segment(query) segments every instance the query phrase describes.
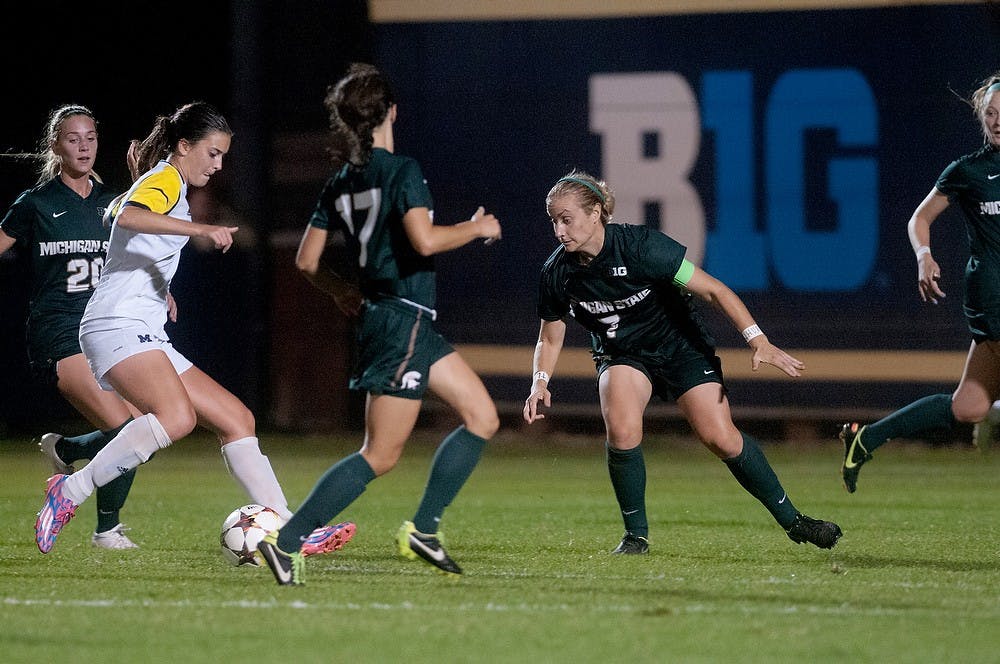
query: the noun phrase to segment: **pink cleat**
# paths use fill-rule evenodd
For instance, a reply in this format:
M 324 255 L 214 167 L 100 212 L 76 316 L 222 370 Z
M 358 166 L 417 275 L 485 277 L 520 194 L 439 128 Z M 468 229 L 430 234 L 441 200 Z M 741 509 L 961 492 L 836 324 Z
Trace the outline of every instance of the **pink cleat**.
M 36 521 L 35 528 L 37 546 L 42 553 L 48 553 L 54 545 L 56 538 L 61 530 L 75 514 L 76 505 L 62 493 L 63 484 L 69 476 L 64 474 L 55 474 L 47 480 L 45 501 Z
M 340 549 L 353 538 L 356 531 L 356 525 L 352 522 L 344 522 L 329 526 L 324 526 L 314 530 L 301 546 L 300 553 L 304 556 L 314 555 L 332 552 Z

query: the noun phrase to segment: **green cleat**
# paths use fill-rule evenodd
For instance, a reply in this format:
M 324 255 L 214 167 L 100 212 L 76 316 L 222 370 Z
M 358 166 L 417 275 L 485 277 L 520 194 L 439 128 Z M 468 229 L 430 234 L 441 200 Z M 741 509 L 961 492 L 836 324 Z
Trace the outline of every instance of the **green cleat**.
M 275 530 L 268 534 L 258 545 L 257 550 L 260 556 L 266 563 L 274 575 L 278 585 L 301 585 L 305 583 L 304 577 L 305 565 L 304 557 L 299 551 L 289 554 L 278 548 L 277 543 L 278 530 Z
M 842 467 L 842 474 L 844 486 L 849 493 L 855 493 L 857 485 L 857 479 L 861 465 L 873 458 L 860 441 L 865 428 L 857 423 L 848 423 L 843 425 L 839 437 L 844 444 L 845 452 L 844 461 Z
M 407 559 L 414 560 L 420 559 L 432 565 L 440 572 L 447 575 L 462 575 L 462 570 L 448 555 L 442 545 L 442 534 L 428 535 L 417 531 L 413 523 L 405 520 L 397 533 L 396 540 L 400 555 Z

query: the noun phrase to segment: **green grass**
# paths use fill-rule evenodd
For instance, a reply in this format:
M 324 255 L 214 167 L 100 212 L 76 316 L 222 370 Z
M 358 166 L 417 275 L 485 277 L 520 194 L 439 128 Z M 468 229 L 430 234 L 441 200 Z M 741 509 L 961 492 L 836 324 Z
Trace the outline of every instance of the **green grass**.
M 645 444 L 652 553 L 642 557 L 610 557 L 622 531 L 605 469 L 600 437 L 537 436 L 511 431 L 499 435 L 443 522 L 451 553 L 467 572 L 455 581 L 395 556 L 391 539 L 402 519 L 413 516 L 437 435 L 422 431 L 410 444 L 399 467 L 375 482 L 341 518 L 355 520 L 359 532 L 342 552 L 308 559 L 306 587 L 278 588 L 267 569 L 227 567 L 217 552 L 221 519 L 247 500 L 225 471 L 215 444 L 207 438 L 186 439 L 141 469 L 124 517 L 141 549 L 130 553 L 94 550 L 88 542 L 94 522 L 93 502 L 84 505 L 48 556 L 38 553 L 31 534 L 48 465 L 27 440 L 0 442 L 0 536 L 0 642 L 5 661 L 154 662 L 333 661 L 372 662 L 599 662 L 622 661 L 720 662 L 793 661 L 804 662 L 999 661 L 995 626 L 1000 618 L 1000 461 L 967 448 L 891 444 L 861 474 L 858 493 L 850 497 L 840 486 L 837 441 L 818 445 L 766 445 L 765 450 L 799 510 L 841 523 L 846 535 L 832 552 L 792 543 L 707 450 L 675 437 L 649 438 Z M 351 438 L 264 436 L 264 445 L 293 506 L 302 501 L 323 469 L 357 445 Z

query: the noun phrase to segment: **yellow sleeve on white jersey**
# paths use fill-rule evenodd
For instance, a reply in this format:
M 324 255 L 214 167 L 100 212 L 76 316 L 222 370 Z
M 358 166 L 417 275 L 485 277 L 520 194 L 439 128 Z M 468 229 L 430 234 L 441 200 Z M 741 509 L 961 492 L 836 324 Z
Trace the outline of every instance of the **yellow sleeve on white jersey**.
M 167 214 L 175 207 L 180 198 L 182 186 L 182 180 L 177 170 L 170 165 L 150 172 L 134 186 L 124 203 L 133 203 L 143 206 L 156 213 Z

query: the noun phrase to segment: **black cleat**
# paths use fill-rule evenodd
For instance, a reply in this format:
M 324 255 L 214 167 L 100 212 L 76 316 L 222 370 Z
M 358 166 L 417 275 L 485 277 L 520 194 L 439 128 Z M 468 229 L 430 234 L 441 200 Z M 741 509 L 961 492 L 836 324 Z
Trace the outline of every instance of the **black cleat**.
M 786 530 L 788 537 L 795 543 L 809 542 L 820 548 L 828 549 L 833 548 L 843 534 L 841 529 L 836 523 L 814 519 L 799 513 L 791 525 Z
M 634 555 L 647 554 L 649 551 L 649 544 L 647 538 L 635 535 L 627 531 L 623 536 L 620 544 L 610 553 L 617 554 Z
M 413 523 L 406 520 L 399 529 L 396 539 L 400 555 L 408 559 L 415 560 L 420 559 L 434 566 L 440 572 L 447 575 L 462 575 L 462 570 L 448 555 L 442 545 L 440 534 L 428 535 L 417 531 Z
M 865 428 L 857 423 L 848 423 L 843 425 L 839 437 L 843 443 L 845 451 L 842 472 L 844 486 L 849 493 L 855 493 L 857 485 L 857 479 L 861 465 L 873 458 L 860 441 Z
M 263 559 L 271 570 L 276 580 L 279 585 L 304 585 L 304 557 L 299 551 L 289 554 L 281 550 L 277 545 L 277 539 L 278 531 L 273 531 L 258 543 L 257 550 L 258 556 Z

